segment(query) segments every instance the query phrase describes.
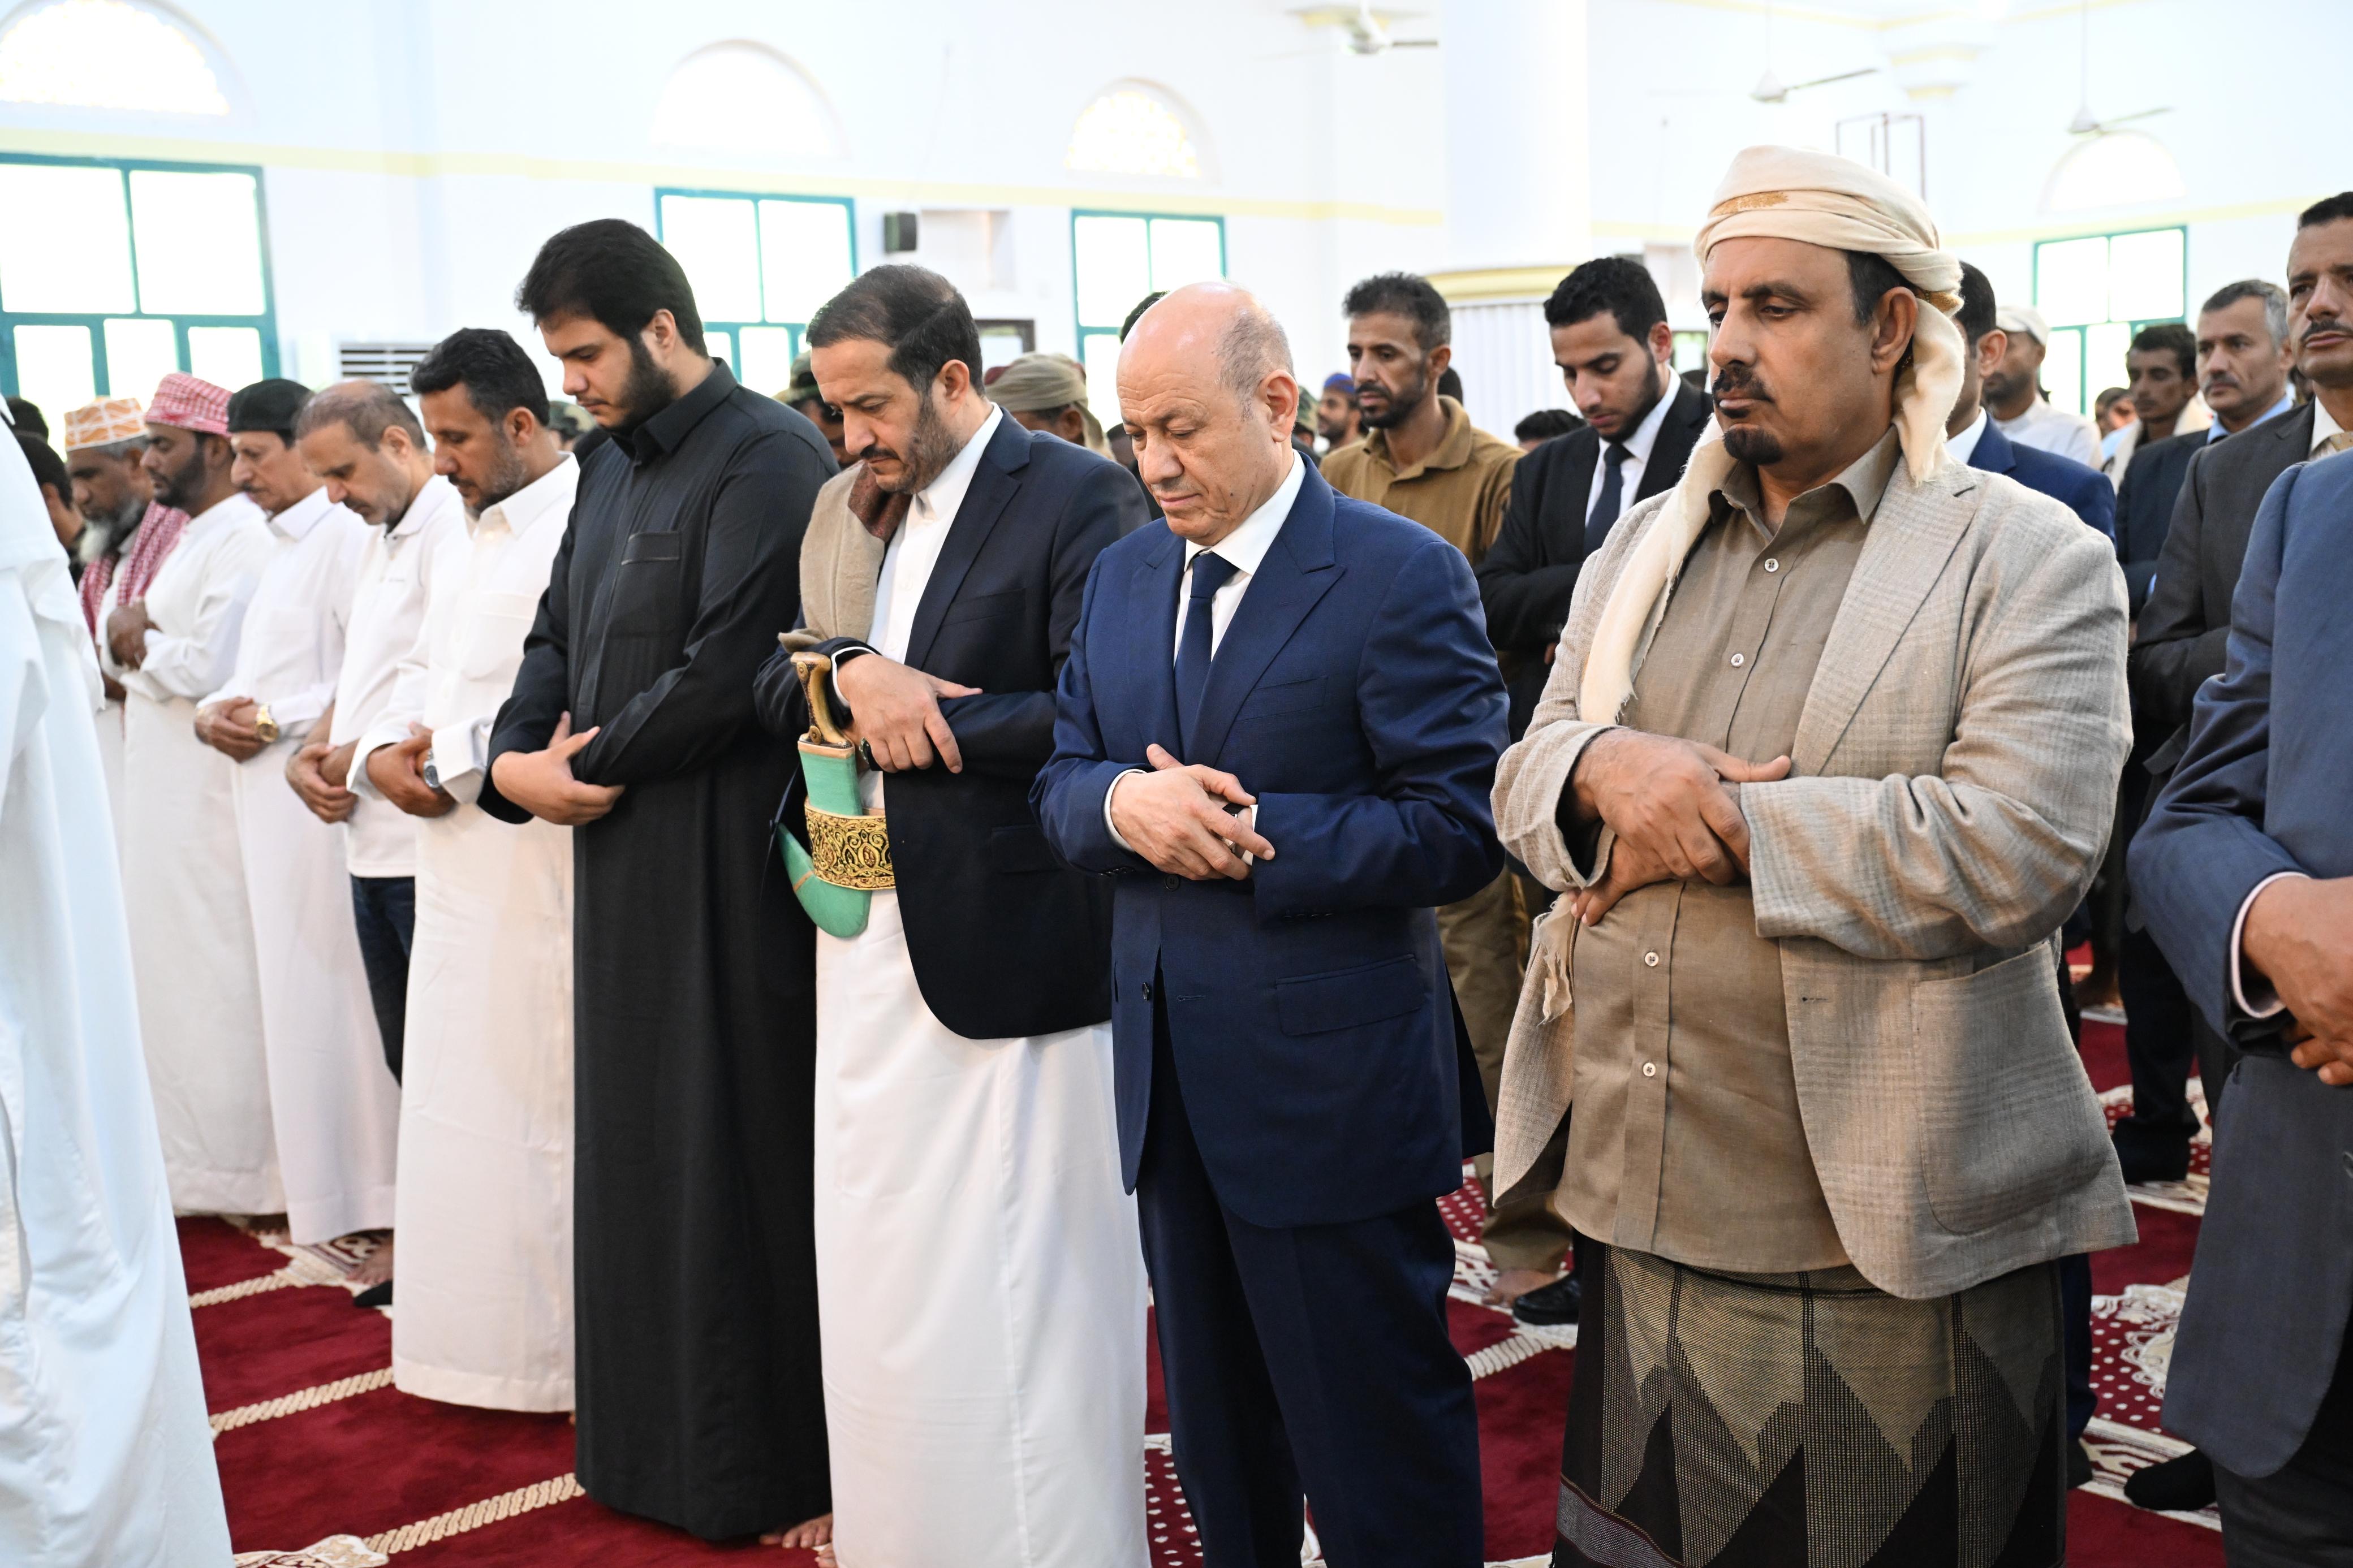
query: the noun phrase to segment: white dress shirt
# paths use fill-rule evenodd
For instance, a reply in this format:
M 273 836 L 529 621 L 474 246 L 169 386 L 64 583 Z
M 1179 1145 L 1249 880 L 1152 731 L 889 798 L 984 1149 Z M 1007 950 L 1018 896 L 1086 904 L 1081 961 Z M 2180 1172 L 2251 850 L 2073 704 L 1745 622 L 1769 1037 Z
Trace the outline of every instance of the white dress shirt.
M 362 739 L 382 718 L 390 702 L 400 662 L 410 655 L 421 629 L 434 551 L 447 533 L 463 530 L 463 506 L 448 479 L 436 475 L 419 490 L 402 518 L 389 529 L 373 526 L 358 575 L 330 738 L 335 747 Z M 415 821 L 385 801 L 362 796 L 347 821 L 347 865 L 354 877 L 406 877 L 415 875 Z
M 1231 576 L 1217 591 L 1211 601 L 1211 654 L 1213 659 L 1255 574 L 1293 510 L 1304 481 L 1305 468 L 1294 451 L 1287 476 L 1272 495 L 1222 540 L 1211 546 L 1185 542 L 1185 565 L 1177 583 L 1176 635 L 1171 652 L 1172 666 L 1182 647 L 1195 561 L 1206 549 L 1213 551 L 1235 568 Z M 1106 826 L 1115 843 L 1134 852 L 1112 819 L 1112 803 L 1121 781 L 1143 769 L 1131 769 L 1114 778 L 1106 793 L 1103 811 Z M 1254 819 L 1254 806 L 1240 815 L 1243 825 L 1250 827 Z
M 2010 440 L 2076 460 L 2096 469 L 2103 466 L 2099 440 L 2091 420 L 2058 410 L 2038 395 L 2023 414 L 2014 419 L 1995 419 L 1996 424 Z
M 575 499 L 580 467 L 567 453 L 550 470 L 458 528 L 442 531 L 425 576 L 437 590 L 428 595 L 420 634 L 396 668 L 392 693 L 383 712 L 360 739 L 350 777 L 353 791 L 375 801 L 384 798 L 364 766 L 374 751 L 406 741 L 412 722 L 433 732 L 429 761 L 439 786 L 460 804 L 475 803 L 486 773 L 489 738 L 497 712 L 512 691 L 514 668 L 549 583 L 550 570 Z
M 266 521 L 277 547 L 262 569 L 246 614 L 235 667 L 227 684 L 203 700 L 202 707 L 245 699 L 265 706 L 285 739 L 303 738 L 332 698 L 339 675 L 359 563 L 367 543 L 367 525 L 347 509 L 330 501 L 323 485 Z
M 2314 426 L 2311 442 L 2307 449 L 2307 457 L 2316 454 L 2327 441 L 2340 433 L 2343 428 L 2333 416 L 2325 404 L 2315 398 L 2314 403 Z
M 1947 444 L 1949 452 L 1957 464 L 1968 466 L 1989 422 L 1989 416 L 1981 404 L 1972 422 L 1960 432 L 1947 437 Z
M 257 503 L 238 491 L 192 519 L 149 586 L 144 599 L 152 623 L 140 668 L 129 671 L 115 663 L 109 649 L 103 664 L 125 689 L 163 703 L 180 698 L 195 702 L 213 691 L 234 670 L 246 607 L 274 544 Z
M 1619 518 L 1630 510 L 1665 417 L 1675 397 L 1676 384 L 1672 373 L 1667 373 L 1668 383 L 1646 416 L 1622 442 L 1630 455 L 1620 463 L 1621 481 L 1619 500 Z M 1589 487 L 1587 517 L 1588 528 L 1594 520 L 1606 479 L 1609 448 L 1612 443 L 1604 438 Z

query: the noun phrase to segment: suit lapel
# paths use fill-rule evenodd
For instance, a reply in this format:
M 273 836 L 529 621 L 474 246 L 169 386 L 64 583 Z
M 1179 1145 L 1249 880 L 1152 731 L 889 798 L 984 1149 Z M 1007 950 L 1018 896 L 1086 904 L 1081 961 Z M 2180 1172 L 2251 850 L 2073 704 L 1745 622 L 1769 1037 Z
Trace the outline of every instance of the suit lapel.
M 1185 558 L 1183 542 L 1161 522 L 1161 541 L 1133 571 L 1127 632 L 1134 656 L 1131 668 L 1137 670 L 1134 717 L 1146 740 L 1157 742 L 1173 755 L 1181 754 L 1179 726 L 1174 686 L 1174 653 L 1176 633 L 1177 590 Z
M 926 584 L 911 626 L 906 664 L 917 669 L 924 668 L 945 611 L 1019 485 L 1011 469 L 1026 462 L 1028 432 L 1006 416 L 983 454 Z
M 1818 664 L 1793 744 L 1793 775 L 1818 775 L 1886 665 L 1976 514 L 1976 505 L 1963 499 L 1979 485 L 1974 470 L 1953 464 L 1945 465 L 1924 484 L 1914 484 L 1907 466 L 1899 461 L 1867 531 L 1865 542 Z
M 1252 575 L 1212 661 L 1192 740 L 1191 755 L 1180 755 L 1185 763 L 1215 763 L 1244 699 L 1314 606 L 1338 579 L 1332 547 L 1335 502 L 1329 486 L 1311 468 L 1286 521 Z
M 1628 507 L 1673 487 L 1680 480 L 1711 409 L 1704 396 L 1683 384 L 1678 376 L 1672 403 L 1633 497 L 1627 502 Z

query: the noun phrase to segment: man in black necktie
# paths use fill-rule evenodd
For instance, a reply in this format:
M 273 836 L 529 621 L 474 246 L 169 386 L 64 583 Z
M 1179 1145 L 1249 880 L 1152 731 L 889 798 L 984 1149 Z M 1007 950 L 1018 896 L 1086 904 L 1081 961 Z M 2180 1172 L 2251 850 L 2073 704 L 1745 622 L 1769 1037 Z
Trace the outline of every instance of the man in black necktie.
M 1492 641 L 1502 660 L 1510 693 L 1510 735 L 1519 740 L 1541 693 L 1583 562 L 1600 549 L 1614 524 L 1634 504 L 1675 484 L 1708 416 L 1709 400 L 1676 377 L 1672 368 L 1672 335 L 1658 288 L 1639 260 L 1609 256 L 1583 264 L 1563 279 L 1545 306 L 1556 363 L 1586 425 L 1530 452 L 1518 465 L 1500 536 L 1476 569 Z M 1567 1243 L 1567 1227 L 1541 1200 L 1525 1199 L 1498 1206 L 1487 1218 L 1483 1241 L 1499 1272 L 1494 1293 L 1532 1323 L 1574 1322 L 1577 1305 L 1574 1278 L 1556 1279 Z M 1499 1087 L 1501 1056 L 1482 1065 L 1491 1106 Z M 1551 892 L 1524 878 L 1523 887 L 1540 910 Z

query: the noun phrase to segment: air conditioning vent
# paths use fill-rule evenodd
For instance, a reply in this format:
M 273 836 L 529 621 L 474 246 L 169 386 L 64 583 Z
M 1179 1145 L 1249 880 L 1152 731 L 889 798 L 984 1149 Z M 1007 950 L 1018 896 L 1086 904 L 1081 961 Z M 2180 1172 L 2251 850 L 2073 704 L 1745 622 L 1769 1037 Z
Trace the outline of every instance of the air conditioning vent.
M 429 342 L 347 342 L 337 345 L 339 369 L 342 379 L 364 379 L 381 383 L 404 398 L 411 395 L 410 374 L 414 367 L 436 346 Z

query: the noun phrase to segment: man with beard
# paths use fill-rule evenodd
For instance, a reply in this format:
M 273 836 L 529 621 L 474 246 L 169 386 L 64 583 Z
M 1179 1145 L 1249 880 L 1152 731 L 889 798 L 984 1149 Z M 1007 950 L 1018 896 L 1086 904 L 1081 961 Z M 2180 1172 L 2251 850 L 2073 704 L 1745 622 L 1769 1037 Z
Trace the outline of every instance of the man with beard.
M 400 1110 L 397 1210 L 402 1264 L 391 1359 L 396 1387 L 419 1396 L 508 1410 L 572 1409 L 572 829 L 535 820 L 517 828 L 494 820 L 478 805 L 491 722 L 509 691 L 574 499 L 578 468 L 543 422 L 549 407 L 537 367 L 505 331 L 466 328 L 446 339 L 411 371 L 440 473 L 465 500 L 467 525 L 440 536 L 421 637 L 402 661 L 387 707 L 357 744 L 350 787 L 365 800 L 385 800 L 417 820 L 413 974 L 406 1022 L 410 1068 Z
M 1515 446 L 1473 427 L 1459 401 L 1436 390 L 1451 363 L 1451 310 L 1433 285 L 1416 275 L 1392 272 L 1364 279 L 1343 300 L 1349 325 L 1347 350 L 1366 437 L 1329 457 L 1321 471 L 1334 490 L 1419 521 L 1448 541 L 1477 569 L 1499 534 L 1521 453 Z M 1446 964 L 1481 1078 L 1500 1068 L 1521 974 L 1526 924 L 1506 870 L 1480 891 L 1437 911 Z M 1507 1243 L 1504 1266 L 1514 1269 L 1514 1287 L 1523 1289 L 1550 1279 L 1548 1245 L 1514 1252 Z
M 815 372 L 861 464 L 821 490 L 800 563 L 806 644 L 828 660 L 850 733 L 873 761 L 859 780 L 868 832 L 883 840 L 890 885 L 868 889 L 861 930 L 818 935 L 816 1195 L 822 1348 L 839 1559 L 849 1568 L 955 1562 L 975 1568 L 1144 1568 L 1145 1292 L 1134 1206 L 1120 1192 L 1112 1109 L 1108 886 L 1055 861 L 1029 807 L 1029 784 L 1050 752 L 1057 679 L 1098 552 L 1145 520 L 1142 499 L 1117 464 L 1013 416 L 1036 391 L 1023 367 L 1052 373 L 1046 397 L 1084 397 L 1074 365 L 1014 361 L 1012 406 L 995 405 L 977 383 L 981 339 L 964 299 L 944 279 L 916 267 L 869 270 L 820 310 L 808 326 Z M 798 739 L 812 721 L 791 656 L 779 649 L 760 674 L 761 716 L 779 738 Z M 813 793 L 810 847 L 824 849 Z
M 270 544 L 248 607 L 235 668 L 195 711 L 196 737 L 233 761 L 232 791 L 259 982 L 260 1018 L 272 1117 L 292 1240 L 309 1246 L 391 1224 L 398 1087 L 384 1068 L 358 945 L 344 911 L 349 900 L 342 834 L 311 816 L 284 783 L 286 763 L 332 702 L 367 527 L 332 499 L 295 447 L 294 427 L 310 390 L 292 381 L 269 380 L 248 386 L 229 399 L 227 421 L 238 486 L 265 510 Z
M 1500 534 L 1477 571 L 1489 631 L 1507 675 L 1512 739 L 1522 736 L 1549 675 L 1553 655 L 1585 562 L 1598 552 L 1626 510 L 1674 486 L 1708 418 L 1709 400 L 1674 376 L 1666 306 L 1650 272 L 1633 258 L 1604 257 L 1584 263 L 1562 279 L 1544 306 L 1556 363 L 1586 425 L 1524 458 L 1514 470 L 1511 497 Z M 1550 1326 L 1577 1321 L 1579 1290 L 1573 1275 L 1556 1278 L 1569 1245 L 1567 1227 L 1541 1195 L 1490 1209 L 1483 1239 L 1499 1273 L 1491 1300 L 1509 1303 L 1524 1321 Z M 1500 1093 L 1504 1042 L 1473 1026 L 1472 1035 L 1491 1109 Z M 1529 883 L 1532 907 L 1549 902 L 1550 889 Z
M 353 917 L 386 1066 L 396 1082 L 403 1076 L 406 1002 L 414 921 L 415 827 L 412 819 L 382 799 L 362 800 L 348 786 L 358 738 L 378 721 L 389 701 L 397 668 L 412 648 L 421 624 L 436 548 L 461 522 L 462 504 L 447 480 L 435 474 L 421 425 L 404 401 L 380 384 L 358 379 L 329 387 L 306 404 L 297 429 L 302 456 L 333 500 L 369 525 L 333 706 L 287 765 L 287 781 L 321 820 L 343 824 Z M 357 1304 L 373 1307 L 390 1303 L 394 1255 L 389 1237 L 361 1265 Z
M 237 822 L 236 763 L 196 737 L 195 708 L 233 672 L 247 605 L 275 543 L 259 508 L 236 487 L 227 427 L 227 391 L 176 372 L 163 378 L 145 415 L 147 446 L 142 459 L 158 501 L 190 514 L 184 534 L 141 598 L 114 607 L 105 623 L 105 666 L 126 690 L 122 868 L 142 1025 L 174 1206 L 186 1213 L 269 1214 L 285 1208 L 269 1093 L 257 958 Z
M 1496 1176 L 1506 1191 L 1533 1166 L 1575 1099 L 1556 1204 L 1575 1228 L 1584 1304 L 1561 1475 L 1555 1563 L 1615 1563 L 1636 1532 L 1674 1562 L 2052 1563 L 2065 1555 L 2060 1257 L 2131 1242 L 2134 1219 L 2056 993 L 2052 938 L 2094 875 L 2126 742 L 2124 590 L 2107 542 L 2056 500 L 1952 459 L 1946 424 L 1964 376 L 1958 267 L 1918 199 L 1877 171 L 1825 154 L 1759 146 L 1737 156 L 1696 239 L 1722 440 L 1702 441 L 1676 489 L 1632 510 L 1588 567 L 1529 734 L 1502 760 L 1495 795 L 1500 837 L 1562 900 L 1540 930 L 1506 1068 Z
M 1314 416 L 1317 434 L 1325 443 L 1326 457 L 1363 438 L 1362 413 L 1356 403 L 1355 380 L 1344 373 L 1335 373 L 1326 377 L 1315 407 Z
M 76 505 L 86 523 L 74 552 L 83 566 L 78 586 L 85 619 L 95 642 L 103 647 L 98 631 L 117 606 L 138 600 L 185 528 L 187 514 L 154 500 L 153 480 L 140 462 L 146 446 L 142 404 L 133 396 L 106 398 L 70 411 L 64 420 L 64 452 Z M 105 704 L 98 715 L 99 752 L 119 838 L 123 826 L 123 689 L 111 674 L 101 675 Z
M 2002 360 L 1983 375 L 1982 395 L 1992 421 L 2010 441 L 2060 455 L 2097 469 L 2101 460 L 2098 437 L 2090 421 L 2053 407 L 2044 395 L 2039 380 L 2047 350 L 2051 330 L 2042 314 L 2031 306 L 2006 305 L 1998 313 L 1997 325 L 2005 334 L 2006 349 Z
M 2139 449 L 2173 437 L 2210 428 L 2214 418 L 2208 405 L 2200 400 L 2196 342 L 2189 327 L 2179 321 L 2164 321 L 2142 328 L 2130 340 L 2126 356 L 2129 397 L 2136 418 L 2111 439 L 2104 439 L 2102 470 L 2110 479 L 2112 488 L 2119 487 L 2133 458 Z
M 673 256 L 635 225 L 601 219 L 564 230 L 543 245 L 516 296 L 564 370 L 564 387 L 612 437 L 588 458 L 510 699 L 497 717 L 480 805 L 496 817 L 575 826 L 575 1222 L 579 1479 L 597 1500 L 715 1539 L 765 1531 L 789 1546 L 820 1545 L 831 1529 L 811 1219 L 813 933 L 784 877 L 770 875 L 767 826 L 797 766 L 797 752 L 756 723 L 753 678 L 797 616 L 798 547 L 818 490 L 836 467 L 816 427 L 708 358 L 691 287 Z

